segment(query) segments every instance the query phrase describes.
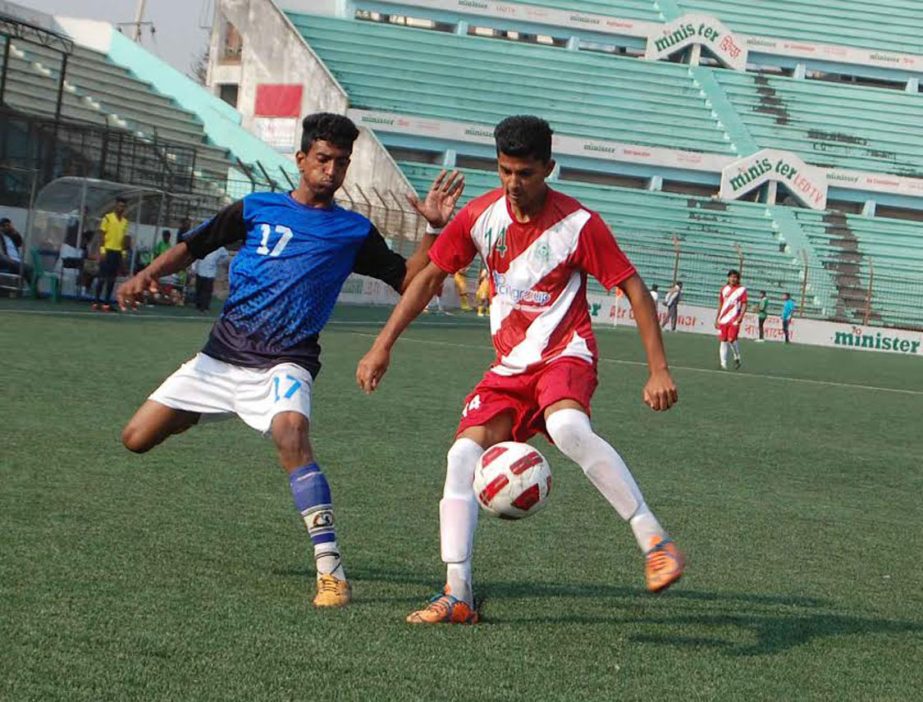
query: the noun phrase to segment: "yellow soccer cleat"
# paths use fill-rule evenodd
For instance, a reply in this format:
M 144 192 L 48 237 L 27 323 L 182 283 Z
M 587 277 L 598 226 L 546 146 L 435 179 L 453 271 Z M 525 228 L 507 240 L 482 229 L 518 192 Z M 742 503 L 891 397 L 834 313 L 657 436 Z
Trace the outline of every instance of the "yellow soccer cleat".
M 317 592 L 313 600 L 314 607 L 341 607 L 347 605 L 351 600 L 351 588 L 348 581 L 339 579 L 332 575 L 329 574 L 325 575 L 320 575 L 317 579 Z
M 437 595 L 431 599 L 427 606 L 420 610 L 413 612 L 407 616 L 406 621 L 412 624 L 476 624 L 479 619 L 478 612 L 465 602 L 456 598 L 448 593 L 448 587 L 446 587 L 442 594 Z
M 666 538 L 653 537 L 650 542 L 650 547 L 646 555 L 645 571 L 648 590 L 653 593 L 661 592 L 680 579 L 683 574 L 685 562 L 683 555 L 678 549 L 672 539 Z

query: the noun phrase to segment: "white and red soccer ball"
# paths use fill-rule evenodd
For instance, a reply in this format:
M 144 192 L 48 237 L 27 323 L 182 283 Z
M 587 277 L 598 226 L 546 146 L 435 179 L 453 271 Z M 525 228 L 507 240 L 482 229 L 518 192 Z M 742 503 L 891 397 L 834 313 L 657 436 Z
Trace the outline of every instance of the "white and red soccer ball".
M 544 508 L 552 483 L 550 466 L 542 454 L 528 444 L 513 442 L 502 442 L 485 451 L 477 462 L 473 486 L 477 500 L 483 509 L 495 516 L 507 519 L 522 519 Z

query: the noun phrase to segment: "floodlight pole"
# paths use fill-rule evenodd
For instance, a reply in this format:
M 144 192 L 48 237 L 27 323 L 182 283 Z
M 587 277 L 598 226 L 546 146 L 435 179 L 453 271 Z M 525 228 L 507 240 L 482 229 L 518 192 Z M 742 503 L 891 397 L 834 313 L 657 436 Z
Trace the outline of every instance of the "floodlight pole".
M 142 37 L 142 31 L 143 17 L 147 0 L 139 0 L 136 14 L 134 35 L 133 40 L 136 42 L 140 42 Z
M 802 249 L 802 255 L 804 271 L 801 290 L 801 298 L 800 305 L 797 311 L 798 316 L 803 316 L 804 312 L 806 297 L 806 291 L 808 279 L 808 259 L 806 250 Z
M 871 313 L 871 303 L 873 292 L 874 270 L 873 260 L 869 257 L 869 280 L 866 297 L 866 302 L 863 325 L 866 326 L 868 325 Z
M 674 249 L 674 255 L 673 282 L 674 286 L 678 279 L 678 275 L 680 256 L 680 245 L 678 237 L 674 234 L 672 238 L 673 245 Z

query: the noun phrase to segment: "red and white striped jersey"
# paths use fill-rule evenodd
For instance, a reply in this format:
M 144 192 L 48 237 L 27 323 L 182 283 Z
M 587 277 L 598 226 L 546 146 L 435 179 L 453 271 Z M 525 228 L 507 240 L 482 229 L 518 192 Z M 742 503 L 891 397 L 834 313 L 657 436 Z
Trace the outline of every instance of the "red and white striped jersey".
M 743 307 L 748 301 L 747 294 L 747 290 L 743 285 L 732 286 L 728 283 L 721 290 L 719 297 L 719 310 L 718 321 L 719 325 L 724 325 L 736 321 L 740 314 Z
M 609 290 L 635 273 L 635 269 L 618 246 L 612 233 L 598 214 L 585 208 L 575 199 L 550 189 L 542 212 L 532 222 L 520 223 L 513 218 L 503 190 L 499 188 L 469 202 L 447 226 L 428 252 L 431 260 L 444 271 L 452 273 L 470 264 L 479 253 L 490 274 L 490 327 L 497 358 L 491 371 L 506 376 L 528 372 L 559 358 L 573 357 L 595 365 L 598 354 L 586 298 L 587 273 L 592 275 Z

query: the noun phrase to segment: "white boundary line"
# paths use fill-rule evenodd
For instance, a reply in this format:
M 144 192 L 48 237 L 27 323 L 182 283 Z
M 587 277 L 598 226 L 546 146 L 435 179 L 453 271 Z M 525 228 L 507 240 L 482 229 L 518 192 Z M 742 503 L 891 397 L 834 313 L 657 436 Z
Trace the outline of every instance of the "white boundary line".
M 90 317 L 102 320 L 113 319 L 151 320 L 164 321 L 182 321 L 205 322 L 212 324 L 217 320 L 215 316 L 175 315 L 143 311 L 136 313 L 107 313 L 95 311 L 59 310 L 0 309 L 0 314 L 7 314 L 45 316 L 61 316 Z M 459 319 L 442 322 L 428 321 L 425 317 L 414 322 L 413 327 L 424 327 L 458 329 L 465 328 L 489 328 L 487 322 Z M 326 325 L 345 326 L 384 326 L 385 320 L 330 320 Z
M 714 369 L 674 365 L 670 368 L 677 370 L 737 377 L 746 377 L 824 386 L 876 391 L 915 396 L 923 396 L 923 391 L 856 384 L 746 372 L 736 373 Z M 57 310 L 0 309 L 0 314 L 45 315 L 58 316 L 84 316 L 102 319 L 116 319 L 121 318 L 177 321 L 214 322 L 214 317 L 203 317 L 149 313 L 143 312 L 136 314 L 127 313 L 109 314 L 92 311 Z M 467 322 L 460 319 L 443 322 L 429 322 L 425 320 L 414 321 L 413 327 L 442 328 L 478 328 L 487 326 L 476 322 Z M 473 349 L 483 351 L 489 351 L 491 347 L 409 337 L 401 337 L 402 340 L 415 343 Z M 346 326 L 381 326 L 383 321 L 365 321 L 331 320 L 327 325 Z M 600 362 L 624 365 L 647 366 L 645 362 L 604 358 L 600 358 Z M 377 335 L 363 332 L 352 332 L 356 335 L 373 338 Z
M 685 366 L 671 365 L 671 369 L 719 375 L 730 377 L 755 378 L 836 387 L 887 392 L 917 396 L 923 396 L 923 391 L 894 388 L 808 379 L 747 372 L 743 373 L 736 373 L 720 370 Z M 474 349 L 483 351 L 491 349 L 490 347 L 433 340 L 418 339 L 410 337 L 401 337 L 402 340 L 416 343 Z M 641 366 L 646 367 L 647 363 L 636 361 L 604 358 L 600 357 L 600 362 L 624 365 Z M 377 335 L 360 332 L 352 332 L 356 335 L 373 338 Z

